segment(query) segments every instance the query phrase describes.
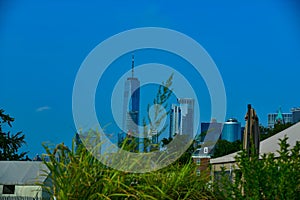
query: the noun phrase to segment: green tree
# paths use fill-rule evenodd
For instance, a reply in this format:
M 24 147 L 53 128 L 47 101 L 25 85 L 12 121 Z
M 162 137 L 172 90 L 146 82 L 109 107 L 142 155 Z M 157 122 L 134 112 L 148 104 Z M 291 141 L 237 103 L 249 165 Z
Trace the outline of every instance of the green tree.
M 268 128 L 261 126 L 260 127 L 260 139 L 261 141 L 266 139 L 286 129 L 293 125 L 292 123 L 288 123 L 282 124 L 278 123 L 274 125 L 274 128 Z
M 7 114 L 4 114 L 4 110 L 1 109 L 0 112 L 0 160 L 22 160 L 27 153 L 28 152 L 24 152 L 18 153 L 19 148 L 23 145 L 26 144 L 24 138 L 25 140 L 25 136 L 22 132 L 18 132 L 15 134 L 11 134 L 10 131 L 6 132 L 3 131 L 4 125 L 8 125 L 10 129 L 12 126 L 12 122 L 15 120 Z
M 218 140 L 218 141 L 215 146 L 212 157 L 214 158 L 230 154 L 238 151 L 242 149 L 242 145 L 241 141 L 238 140 L 234 142 L 230 142 L 226 140 Z
M 194 146 L 195 141 L 194 139 L 186 150 L 178 159 L 174 164 L 178 165 L 176 164 L 184 165 L 192 161 L 192 155 L 195 151 L 196 150 Z M 179 143 L 177 143 L 177 147 L 174 148 L 181 148 L 183 144 L 184 146 L 188 142 L 187 140 L 188 138 L 184 135 L 176 135 L 177 139 L 178 142 L 179 140 Z M 161 140 L 162 146 L 162 147 L 166 147 L 167 145 L 173 141 L 173 138 L 164 138 Z
M 162 147 L 164 147 L 169 144 L 172 140 L 172 138 L 170 137 L 168 138 L 164 138 L 161 140 L 162 144 Z

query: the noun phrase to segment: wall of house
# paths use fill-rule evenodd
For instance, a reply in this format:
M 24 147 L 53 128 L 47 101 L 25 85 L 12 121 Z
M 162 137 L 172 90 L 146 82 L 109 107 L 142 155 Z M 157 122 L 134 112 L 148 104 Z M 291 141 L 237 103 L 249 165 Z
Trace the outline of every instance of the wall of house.
M 31 199 L 29 198 L 25 198 L 26 197 L 30 197 L 35 198 L 42 199 L 42 190 L 41 186 L 23 185 L 15 185 L 15 187 L 14 194 L 3 194 L 3 185 L 0 185 L 0 195 L 1 199 L 6 199 L 3 197 L 7 197 L 7 199 Z M 16 197 L 17 198 L 12 198 L 12 197 Z M 24 198 L 22 198 L 23 196 Z

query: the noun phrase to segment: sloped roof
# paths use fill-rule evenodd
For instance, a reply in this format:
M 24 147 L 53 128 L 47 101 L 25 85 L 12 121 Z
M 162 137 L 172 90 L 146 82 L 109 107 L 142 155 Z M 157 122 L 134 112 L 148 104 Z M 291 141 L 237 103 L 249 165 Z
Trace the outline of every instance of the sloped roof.
M 38 183 L 43 183 L 47 177 L 43 175 L 48 174 L 49 174 L 49 170 L 47 168 L 42 162 L 36 161 L 0 161 L 0 184 L 11 185 L 35 185 Z
M 279 156 L 279 153 L 277 152 L 280 148 L 279 143 L 279 139 L 283 139 L 285 135 L 288 137 L 287 143 L 291 146 L 288 148 L 292 148 L 296 145 L 296 141 L 300 141 L 300 122 L 296 124 L 272 136 L 260 142 L 260 155 L 271 153 L 275 153 L 275 157 Z M 235 160 L 235 156 L 236 156 L 238 152 L 237 152 L 230 154 L 210 160 L 211 165 L 212 164 L 223 163 L 234 162 Z

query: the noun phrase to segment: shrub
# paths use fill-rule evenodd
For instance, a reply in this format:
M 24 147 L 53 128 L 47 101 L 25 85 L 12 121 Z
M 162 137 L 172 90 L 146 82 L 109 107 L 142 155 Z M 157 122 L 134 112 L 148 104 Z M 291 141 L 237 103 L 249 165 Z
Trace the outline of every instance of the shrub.
M 220 180 L 214 183 L 214 191 L 219 199 L 293 199 L 297 199 L 300 195 L 300 142 L 297 141 L 295 146 L 291 149 L 289 149 L 288 138 L 285 137 L 279 141 L 280 148 L 279 152 L 279 157 L 275 157 L 273 153 L 267 155 L 263 155 L 261 159 L 256 156 L 248 157 L 246 152 L 242 151 L 236 158 L 239 169 L 234 170 L 233 177 L 233 181 L 230 180 L 224 169 L 222 171 Z
M 195 166 L 190 160 L 187 164 L 174 163 L 163 169 L 147 173 L 141 174 L 128 173 L 109 168 L 95 158 L 82 146 L 75 151 L 73 147 L 71 151 L 65 149 L 61 150 L 59 154 L 55 156 L 49 147 L 44 146 L 47 152 L 50 156 L 50 161 L 45 163 L 51 172 L 49 176 L 52 181 L 52 186 L 46 188 L 51 195 L 56 197 L 56 199 L 210 199 L 214 196 L 207 188 L 207 177 L 203 176 L 199 177 L 195 175 Z

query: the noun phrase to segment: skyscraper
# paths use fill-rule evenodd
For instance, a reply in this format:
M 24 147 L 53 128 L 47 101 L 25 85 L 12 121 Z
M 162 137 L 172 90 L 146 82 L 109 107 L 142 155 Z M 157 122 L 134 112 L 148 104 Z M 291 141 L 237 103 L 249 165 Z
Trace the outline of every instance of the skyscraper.
M 178 101 L 180 105 L 181 111 L 182 120 L 181 123 L 182 124 L 181 128 L 181 132 L 182 134 L 190 136 L 192 138 L 194 135 L 194 99 L 190 98 L 180 98 Z
M 125 82 L 124 94 L 123 115 L 123 131 L 124 131 L 129 135 L 135 134 L 133 135 L 138 136 L 139 132 L 138 127 L 139 123 L 140 105 L 140 82 L 138 78 L 134 77 L 134 56 L 132 56 L 132 61 L 131 76 L 130 78 L 129 76 Z
M 169 137 L 172 138 L 176 135 L 184 135 L 189 137 L 184 137 L 189 140 L 193 138 L 194 134 L 194 99 L 188 98 L 182 98 L 177 100 L 179 104 L 180 105 L 174 104 L 172 104 L 170 115 L 170 128 Z
M 179 134 L 181 135 L 181 110 L 180 106 L 176 105 L 177 104 L 172 104 L 172 106 L 170 116 L 170 133 L 169 137 L 172 138 L 176 135 Z

